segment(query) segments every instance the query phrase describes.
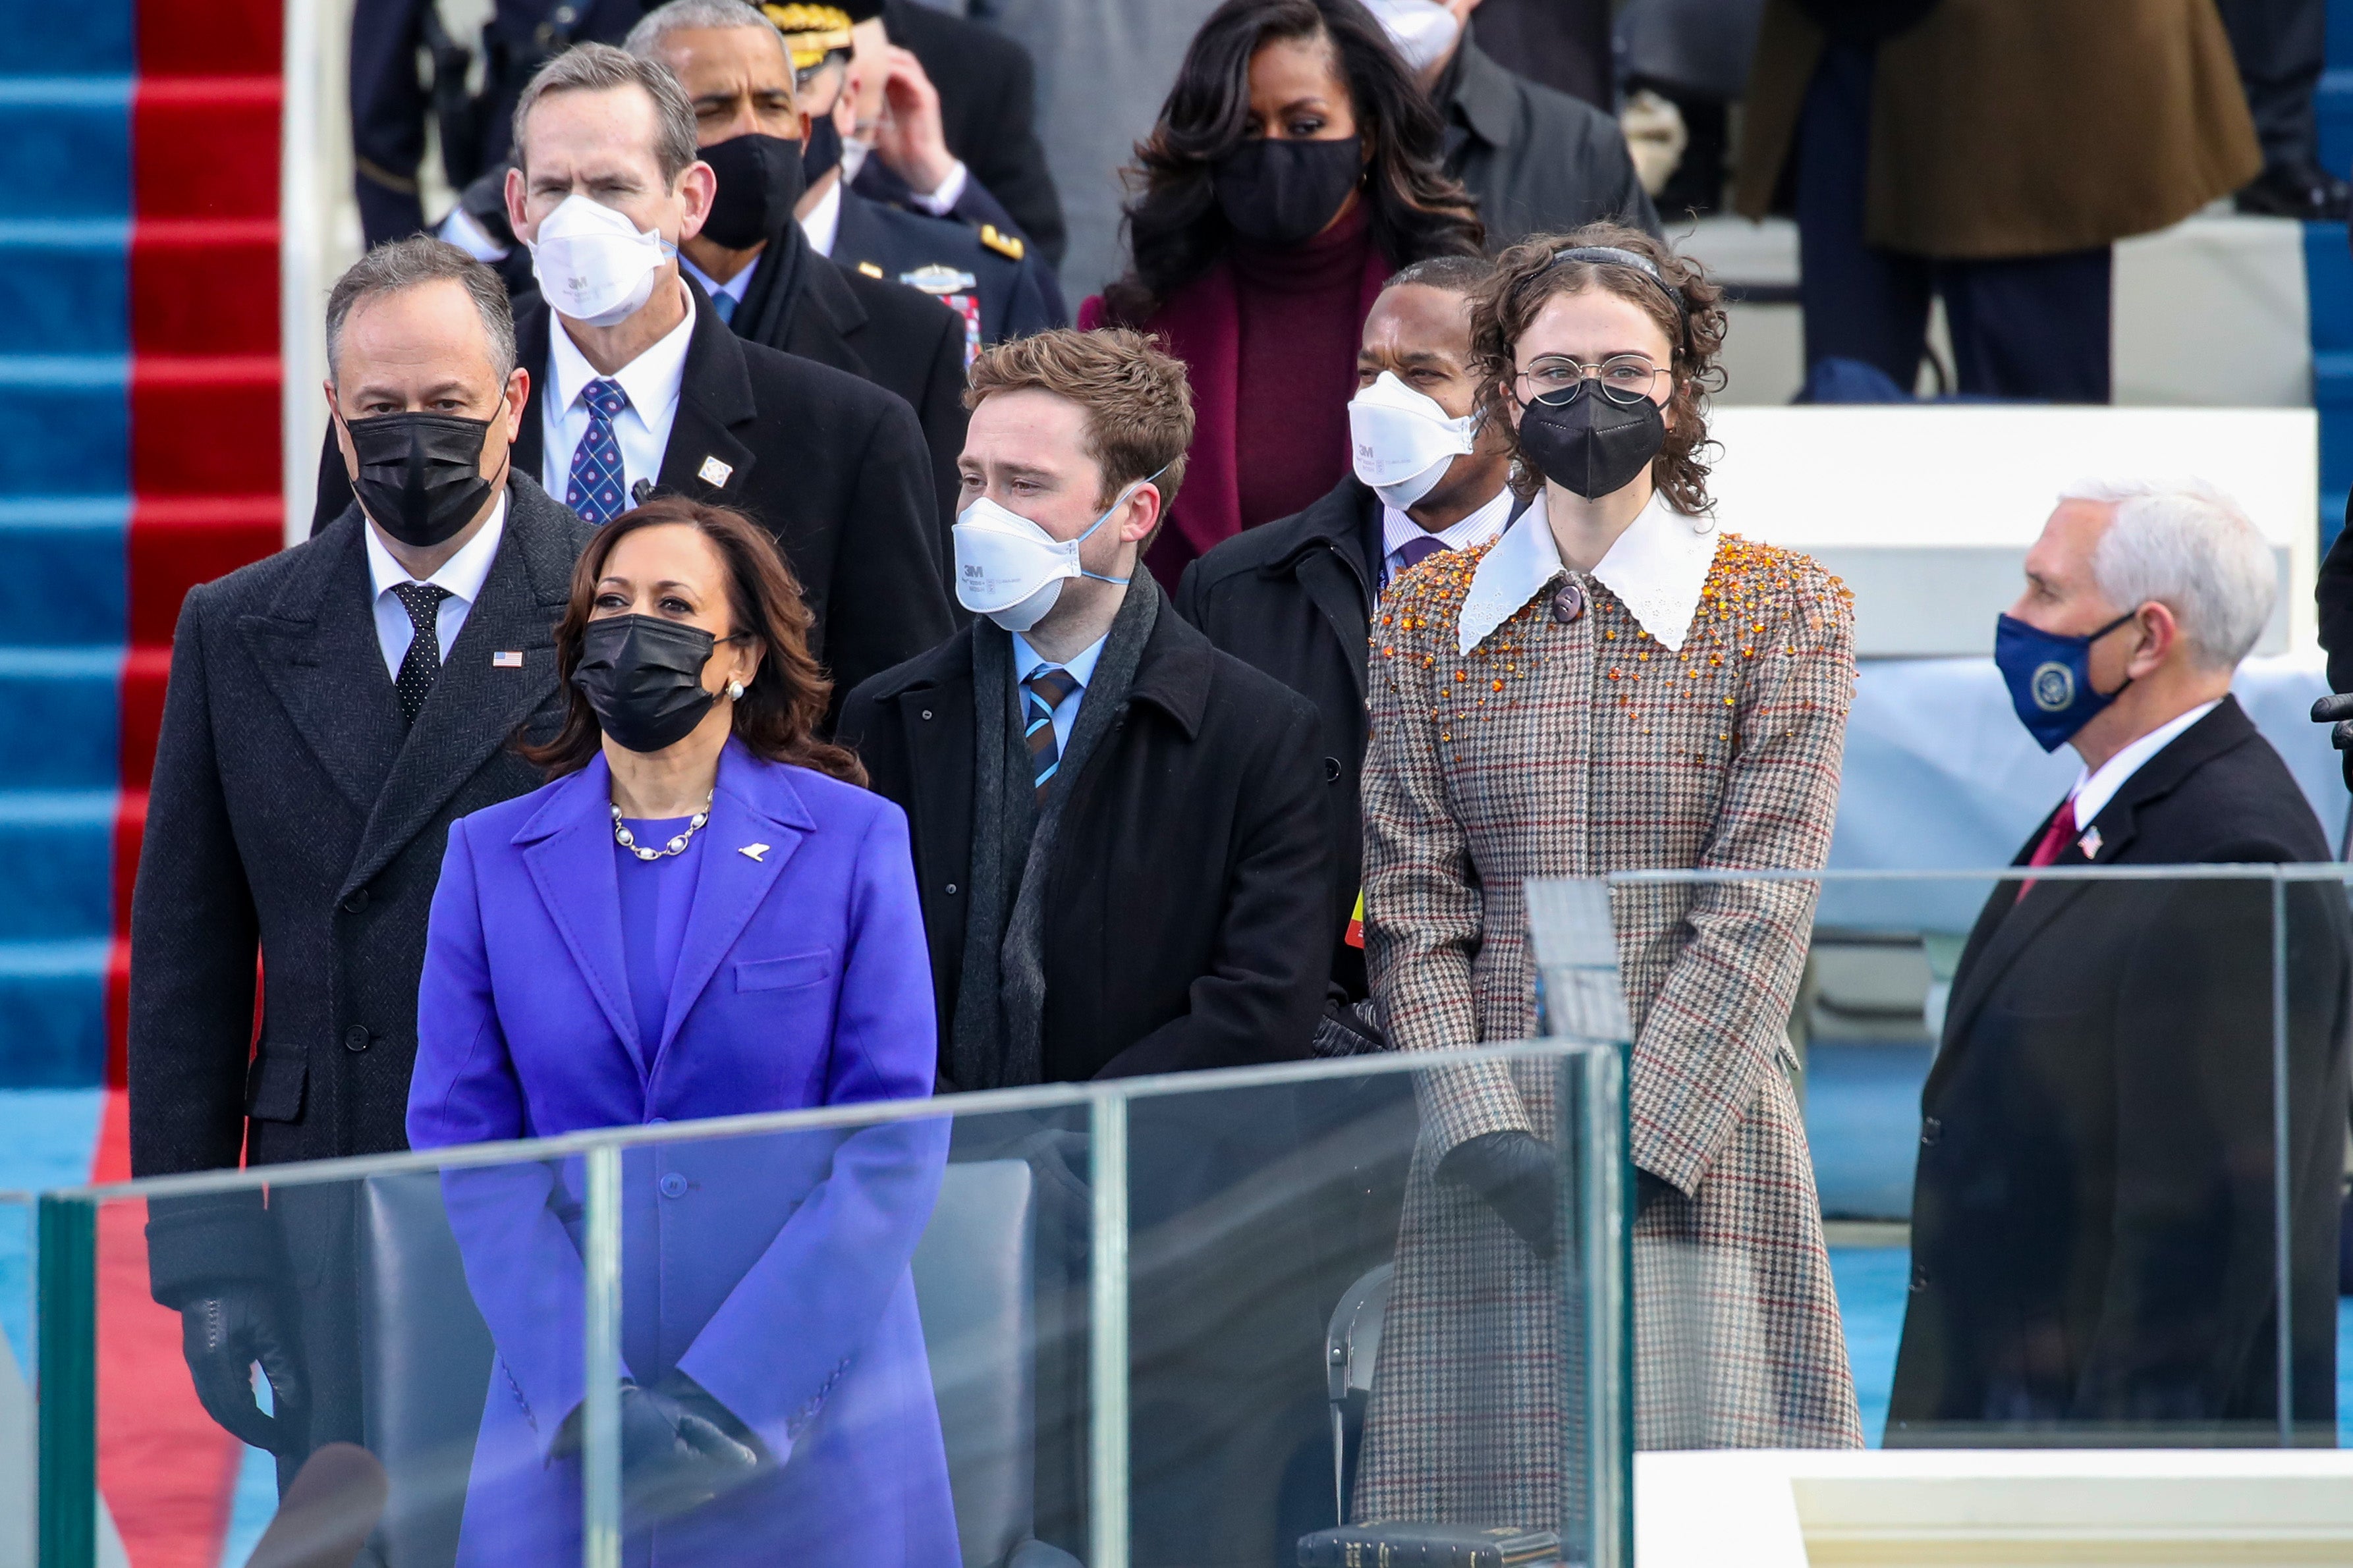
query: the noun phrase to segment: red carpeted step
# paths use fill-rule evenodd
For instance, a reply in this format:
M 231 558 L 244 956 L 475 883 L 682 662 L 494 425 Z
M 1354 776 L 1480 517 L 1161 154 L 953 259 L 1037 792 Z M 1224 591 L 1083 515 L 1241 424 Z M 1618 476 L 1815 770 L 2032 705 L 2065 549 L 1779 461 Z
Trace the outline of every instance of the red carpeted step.
M 139 219 L 132 227 L 130 259 L 132 339 L 141 353 L 176 356 L 248 355 L 277 352 L 280 328 L 278 279 L 280 225 L 274 215 L 269 217 Z
M 139 6 L 137 47 L 139 68 L 143 76 L 267 74 L 275 78 L 283 68 L 283 0 L 206 0 L 201 5 L 174 4 L 164 0 L 147 0 Z
M 282 367 L 276 355 L 155 358 L 134 353 L 131 380 L 132 487 L 134 497 L 249 495 L 277 489 L 282 485 L 280 392 Z
M 132 647 L 168 647 L 187 590 L 274 552 L 282 542 L 283 506 L 280 495 L 275 489 L 248 495 L 165 496 L 143 495 L 133 500 L 129 533 L 130 582 L 128 635 Z M 146 775 L 125 771 L 125 787 L 143 786 Z
M 125 787 L 120 794 L 112 835 L 115 940 L 112 945 L 106 979 L 107 1083 L 119 1086 L 126 1082 L 129 972 L 129 945 L 127 938 L 130 912 L 149 801 L 148 789 Z
M 278 185 L 282 85 L 273 77 L 142 78 L 134 88 L 132 102 L 133 190 L 136 217 L 277 218 L 279 204 Z
M 168 647 L 133 647 L 126 657 L 121 682 L 123 742 L 121 767 L 122 779 L 142 784 L 152 777 L 155 744 L 168 679 L 170 654 Z

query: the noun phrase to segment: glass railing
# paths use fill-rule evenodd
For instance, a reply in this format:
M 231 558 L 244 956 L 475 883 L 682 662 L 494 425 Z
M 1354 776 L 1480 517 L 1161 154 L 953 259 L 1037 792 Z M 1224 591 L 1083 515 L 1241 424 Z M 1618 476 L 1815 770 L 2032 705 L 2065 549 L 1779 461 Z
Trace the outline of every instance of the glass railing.
M 1681 962 L 1717 964 L 1705 995 L 1773 994 L 1765 1008 L 1694 1012 L 1672 984 L 1657 1010 L 1636 995 L 1631 1154 L 1672 1183 L 1646 1181 L 1632 1244 L 1640 1447 L 1880 1447 L 1931 1449 L 2336 1447 L 2348 1411 L 2337 1396 L 2353 1343 L 2338 1291 L 2353 1283 L 2346 1236 L 2348 1000 L 2348 867 L 2099 867 L 1973 873 L 1640 873 L 1610 879 L 1620 940 L 1658 931 Z
M 1553 984 L 1555 1026 L 1584 1036 L 1433 1058 L 1388 1056 L 854 1107 L 67 1190 L 38 1198 L 39 1563 L 349 1563 L 364 1545 L 392 1568 L 465 1563 L 963 1563 L 968 1568 L 1142 1568 L 1299 1562 L 1303 1539 L 1346 1525 L 1482 1527 L 1530 1541 L 1536 1556 L 1623 1568 L 1630 1515 L 1621 1042 L 1578 1010 L 1574 961 Z M 1534 1136 L 1508 1215 L 1430 1168 L 1471 1105 Z

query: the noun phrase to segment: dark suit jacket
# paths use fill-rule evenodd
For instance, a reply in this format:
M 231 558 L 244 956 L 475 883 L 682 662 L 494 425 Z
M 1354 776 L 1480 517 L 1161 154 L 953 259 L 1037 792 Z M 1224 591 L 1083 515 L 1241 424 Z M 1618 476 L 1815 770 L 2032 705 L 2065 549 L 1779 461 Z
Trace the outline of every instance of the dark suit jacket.
M 561 717 L 552 638 L 588 527 L 518 471 L 494 563 L 413 729 L 406 730 L 376 636 L 360 511 L 354 506 L 310 541 L 190 591 L 178 623 L 132 913 L 129 1075 L 132 1170 L 139 1176 L 401 1150 L 427 916 L 451 820 L 538 787 L 541 775 L 506 748 L 519 724 L 550 733 Z M 155 1217 L 150 1233 L 153 1287 L 166 1303 L 224 1270 L 250 1270 L 271 1254 L 257 1203 Z M 259 1039 L 255 1050 L 257 956 L 264 964 Z M 495 668 L 498 651 L 520 651 L 521 668 Z
M 833 672 L 838 698 L 862 679 L 937 644 L 952 629 L 923 430 L 904 400 L 843 372 L 741 340 L 691 285 L 696 310 L 680 401 L 659 479 L 659 489 L 742 510 L 776 535 L 816 618 L 811 647 Z M 543 402 L 552 314 L 537 297 L 525 297 L 515 308 L 519 362 L 534 372 L 530 398 L 512 458 L 516 472 L 538 475 L 543 454 Z M 331 429 L 322 459 L 315 531 L 350 502 L 349 482 Z M 713 458 L 729 469 L 722 484 L 706 482 L 703 465 Z
M 953 559 L 947 535 L 958 491 L 957 468 L 968 417 L 961 398 L 965 384 L 965 323 L 957 313 L 918 289 L 869 276 L 815 254 L 797 222 L 788 217 L 771 236 L 731 324 L 741 337 L 849 373 L 896 395 L 912 405 L 924 431 L 940 530 L 942 561 Z
M 1324 994 L 1331 894 L 1314 714 L 1306 700 L 1213 647 L 1163 603 L 1121 718 L 1088 758 L 1066 805 L 1046 895 L 1044 1061 L 1050 1081 L 1220 1067 L 1304 1057 Z M 974 637 L 1008 635 L 978 619 L 940 647 L 863 684 L 844 707 L 840 738 L 859 748 L 875 788 L 908 812 L 938 1005 L 943 1064 L 958 996 L 974 830 Z
M 907 211 L 869 198 L 854 189 L 845 189 L 831 258 L 847 268 L 886 281 L 904 282 L 923 268 L 942 268 L 971 279 L 969 285 L 939 293 L 976 299 L 978 310 L 976 341 L 967 343 L 972 348 L 1064 325 L 1069 318 L 1052 272 L 1035 251 L 1016 258 L 985 243 L 977 232 L 952 220 Z M 962 310 L 958 298 L 949 298 L 950 307 Z
M 940 94 L 944 134 L 949 149 L 1001 204 L 1050 266 L 1059 266 L 1066 247 L 1066 228 L 1058 197 L 1035 127 L 1035 68 L 1028 50 L 1018 41 L 993 29 L 909 0 L 884 0 L 883 20 L 890 41 L 914 53 Z
M 1995 890 L 1968 941 L 1952 988 L 1942 1049 L 1926 1086 L 1913 1222 L 1914 1274 L 1886 1440 L 1925 1446 L 2064 1438 L 2106 1443 L 2274 1442 L 2278 1317 L 2274 1287 L 2271 884 L 2267 882 L 2043 882 L 2013 901 L 2011 885 Z M 2348 918 L 2342 888 L 2287 883 L 2287 1072 L 2293 1394 L 2298 1427 L 2334 1441 L 2337 1237 L 2346 1138 Z M 2329 857 L 2321 829 L 2283 762 L 2229 698 L 2135 772 L 2097 816 L 2097 864 L 2318 862 Z M 2086 864 L 2082 838 L 2057 863 Z
M 1367 631 L 1379 581 L 1381 509 L 1376 494 L 1352 476 L 1303 512 L 1240 532 L 1186 566 L 1176 593 L 1176 608 L 1216 646 L 1308 698 L 1317 713 L 1334 895 L 1328 924 L 1333 946 L 1333 979 L 1354 1001 L 1366 995 L 1364 954 L 1343 940 L 1361 885 L 1362 845 L 1359 780 L 1367 731 L 1366 700 Z
M 1437 89 L 1446 124 L 1446 168 L 1472 192 L 1493 251 L 1535 233 L 1563 233 L 1599 220 L 1620 221 L 1660 236 L 1658 216 L 1635 172 L 1622 132 L 1614 119 L 1579 100 L 1514 75 L 1466 37 Z

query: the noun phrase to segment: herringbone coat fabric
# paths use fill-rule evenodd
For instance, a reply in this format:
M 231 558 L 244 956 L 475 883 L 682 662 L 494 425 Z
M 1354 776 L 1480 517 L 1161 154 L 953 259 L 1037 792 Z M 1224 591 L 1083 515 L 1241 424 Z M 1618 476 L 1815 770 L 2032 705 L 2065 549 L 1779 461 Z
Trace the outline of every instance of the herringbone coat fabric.
M 1841 584 L 1805 556 L 1728 536 L 1718 541 L 1694 623 L 1679 654 L 1652 638 L 1596 576 L 1561 571 L 1466 655 L 1457 653 L 1461 605 L 1485 551 L 1435 556 L 1394 586 L 1373 632 L 1370 744 L 1364 775 L 1367 959 L 1393 1049 L 1432 1050 L 1533 1037 L 1537 1019 L 1524 926 L 1523 881 L 1651 868 L 1819 868 L 1828 854 L 1853 672 L 1851 599 Z M 1638 1442 L 1647 1447 L 1860 1446 L 1862 1439 L 1801 1122 L 1787 1077 L 1786 1026 L 1800 976 L 1817 889 L 1804 882 L 1621 887 L 1612 893 L 1619 956 L 1636 1040 L 1630 1076 L 1632 1158 L 1670 1187 L 1635 1226 Z M 1563 1477 L 1572 1473 L 1560 1267 L 1545 1265 L 1469 1191 L 1434 1183 L 1437 1162 L 1468 1139 L 1500 1131 L 1555 1131 L 1548 1073 L 1483 1067 L 1433 1076 L 1427 1089 L 1356 1507 L 1358 1517 L 1543 1526 L 1564 1519 Z M 1572 619 L 1554 605 L 1565 577 L 1583 595 Z

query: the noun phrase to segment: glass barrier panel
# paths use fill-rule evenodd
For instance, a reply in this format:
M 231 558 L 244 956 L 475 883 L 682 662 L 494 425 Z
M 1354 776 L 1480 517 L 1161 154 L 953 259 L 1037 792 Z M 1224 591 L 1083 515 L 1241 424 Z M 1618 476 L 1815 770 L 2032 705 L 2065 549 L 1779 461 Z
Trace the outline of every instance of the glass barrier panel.
M 37 1438 L 34 1396 L 37 1361 L 33 1289 L 35 1200 L 26 1193 L 0 1193 L 0 1563 L 33 1563 L 37 1552 Z
M 2346 1166 L 2348 917 L 2337 868 L 2301 883 L 2273 868 L 2089 867 L 1978 874 L 1637 875 L 1612 882 L 1620 929 L 1698 931 L 1628 995 L 1640 1028 L 1630 1100 L 1642 1204 L 1634 1240 L 1638 1443 L 1646 1449 L 1877 1447 L 1941 1449 L 2333 1447 L 2337 1442 L 2338 1253 Z M 1735 955 L 1754 1007 L 1734 1000 L 1713 1012 L 1673 1006 L 1682 966 Z

